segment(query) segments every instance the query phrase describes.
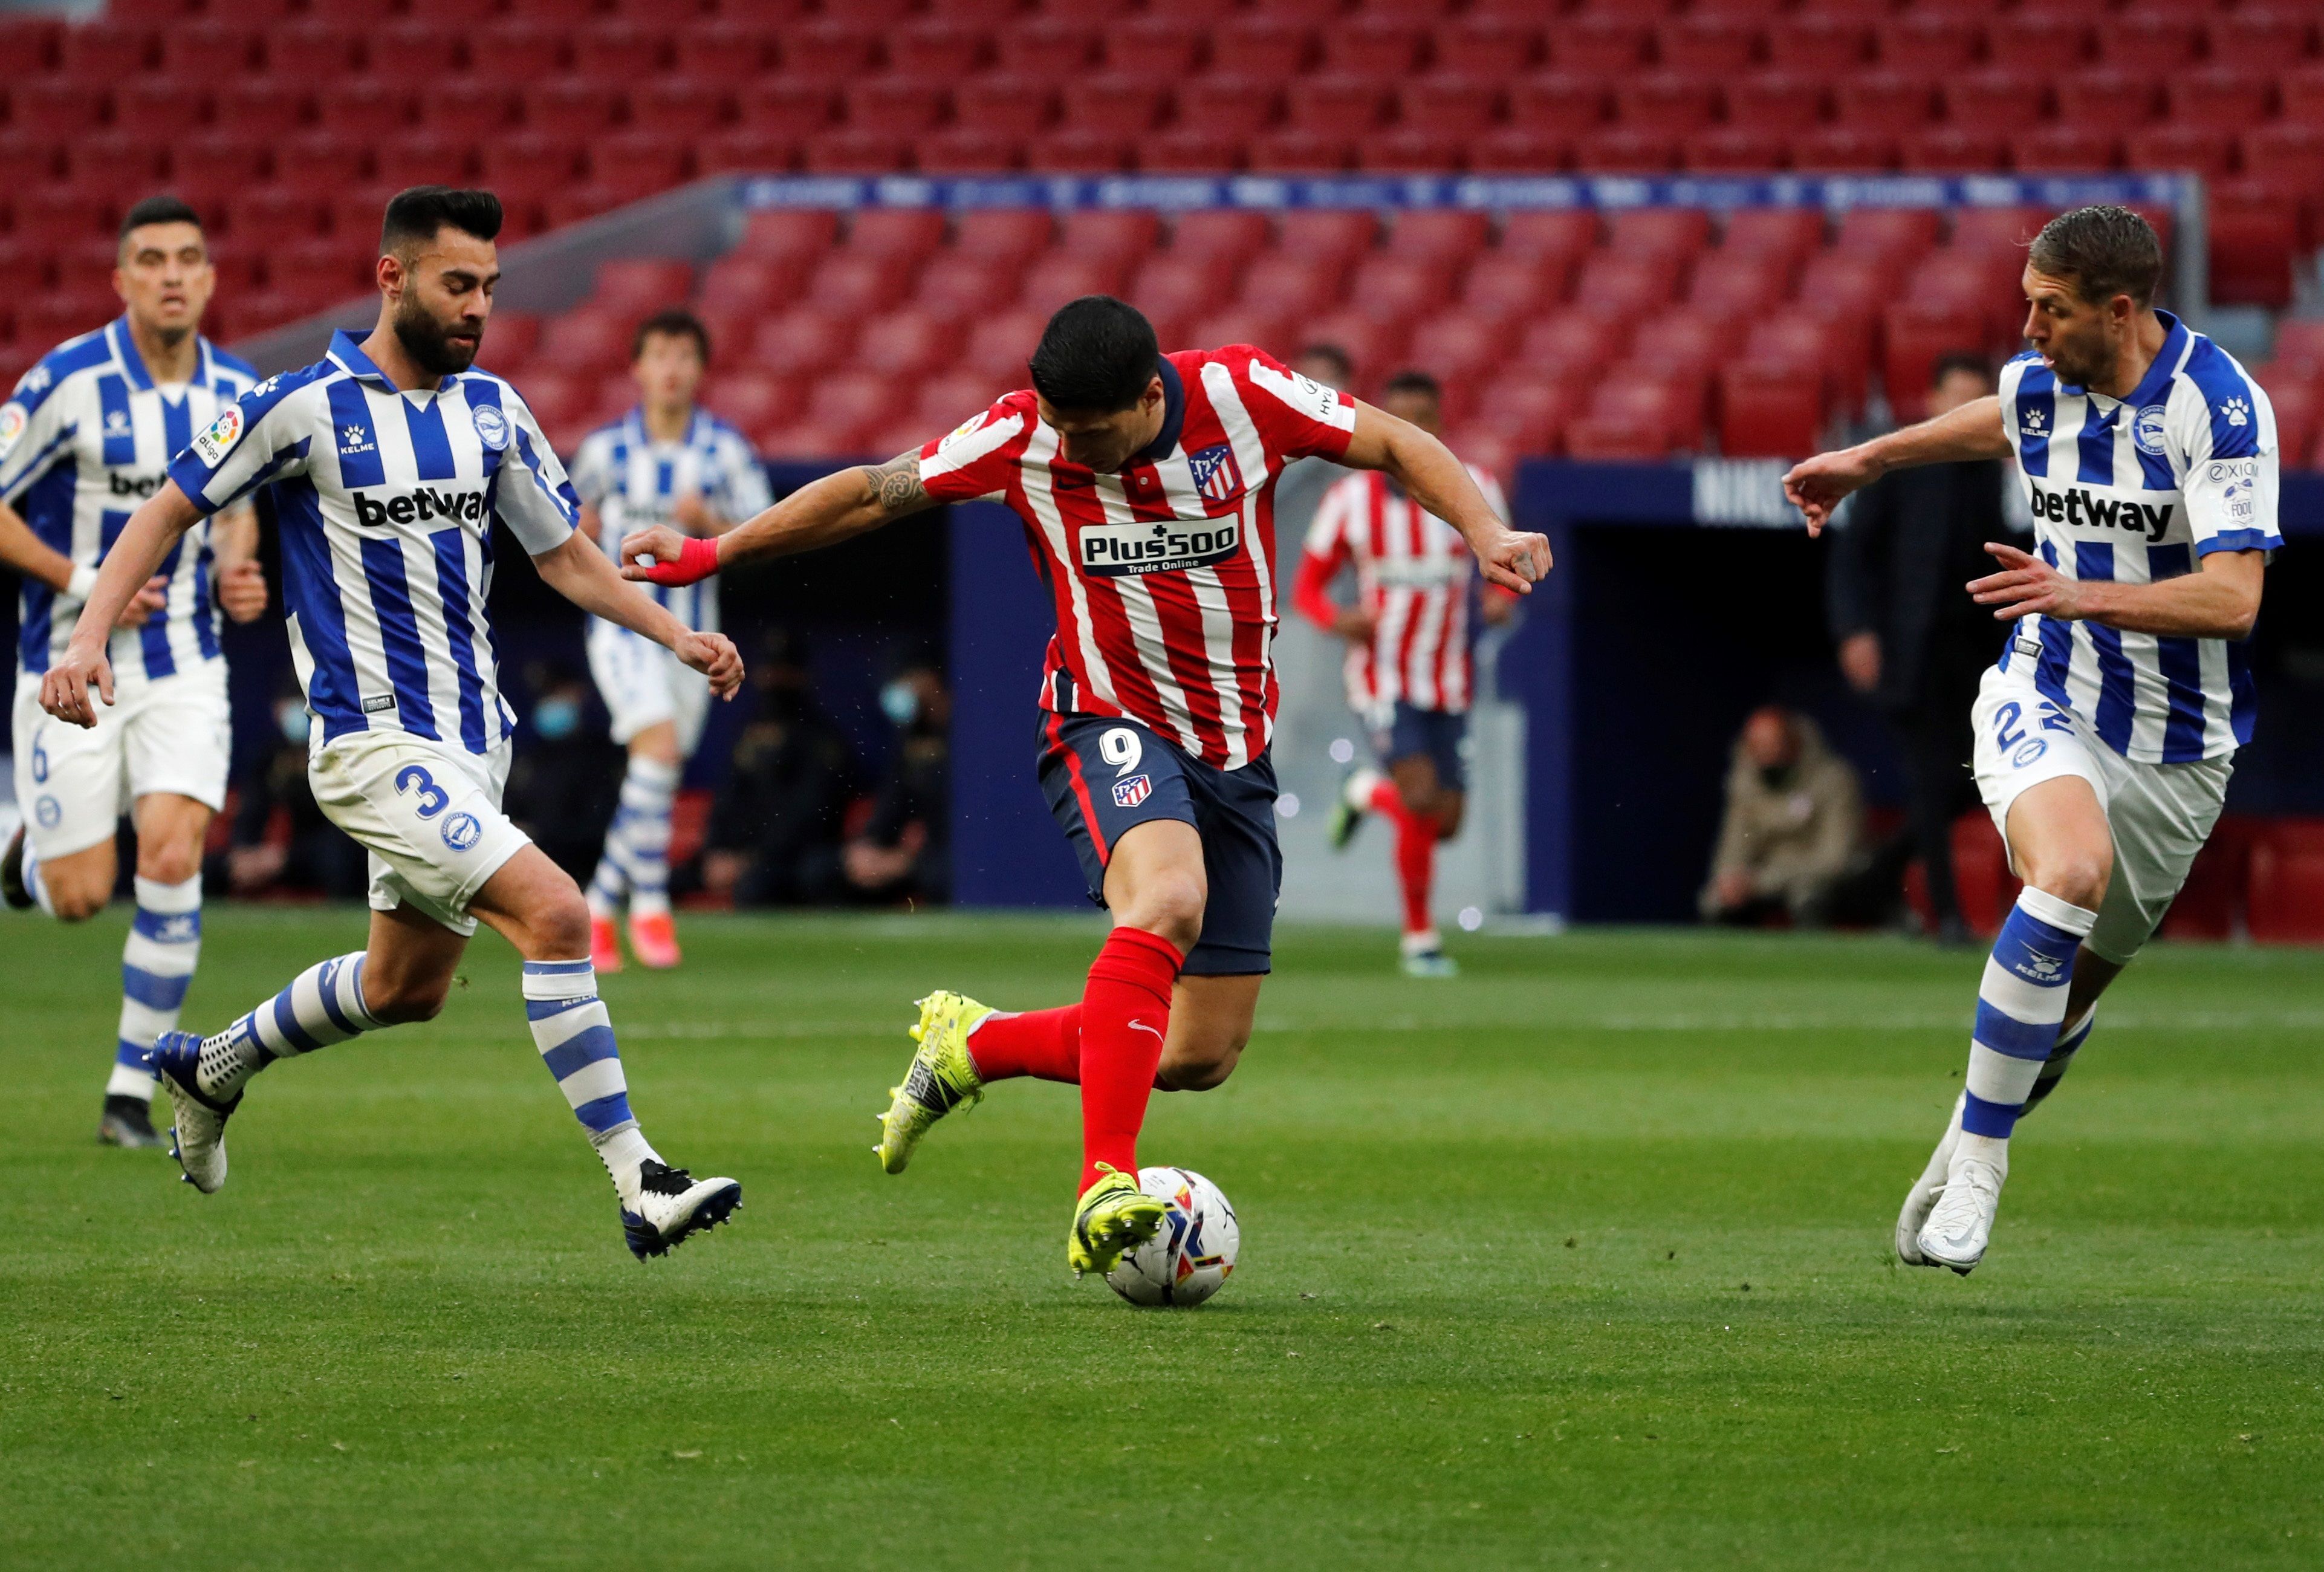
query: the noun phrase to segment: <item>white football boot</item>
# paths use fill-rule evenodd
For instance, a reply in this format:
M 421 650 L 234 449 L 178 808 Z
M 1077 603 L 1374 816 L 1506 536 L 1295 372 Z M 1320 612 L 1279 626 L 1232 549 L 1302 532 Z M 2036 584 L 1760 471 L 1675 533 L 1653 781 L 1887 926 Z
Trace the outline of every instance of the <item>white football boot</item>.
M 624 1205 L 621 1211 L 626 1244 L 639 1261 L 665 1254 L 686 1238 L 727 1221 L 742 1203 L 742 1188 L 738 1181 L 725 1177 L 696 1181 L 687 1170 L 672 1168 L 649 1158 L 641 1168 L 641 1190 L 634 1206 Z
M 1895 1225 L 1895 1244 L 1897 1255 L 1904 1264 L 1921 1266 L 1936 1264 L 1921 1254 L 1917 1237 L 1946 1185 L 1953 1152 L 1960 1132 L 1965 1094 L 1956 1099 L 1946 1130 L 1923 1172 L 1908 1192 Z
M 1997 1161 L 1956 1152 L 1944 1188 L 1915 1241 L 1920 1253 L 1929 1263 L 1947 1267 L 1965 1276 L 1978 1264 L 1987 1246 L 2007 1169 L 2006 1146 Z
M 173 1105 L 172 1153 L 180 1162 L 185 1179 L 203 1194 L 214 1194 L 225 1184 L 228 1164 L 222 1136 L 228 1119 L 240 1104 L 241 1095 L 222 1104 L 198 1090 L 198 1069 L 203 1039 L 189 1031 L 161 1032 L 148 1061 Z

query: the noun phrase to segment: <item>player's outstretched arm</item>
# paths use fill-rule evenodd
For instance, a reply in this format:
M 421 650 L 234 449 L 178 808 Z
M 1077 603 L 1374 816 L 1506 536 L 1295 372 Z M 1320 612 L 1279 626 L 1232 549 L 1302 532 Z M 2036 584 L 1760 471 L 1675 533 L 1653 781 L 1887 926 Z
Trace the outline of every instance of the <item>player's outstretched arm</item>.
M 578 608 L 629 629 L 668 648 L 689 667 L 706 675 L 715 696 L 730 699 L 741 684 L 744 667 L 733 645 L 724 635 L 692 631 L 666 608 L 622 579 L 597 544 L 576 530 L 558 545 L 532 558 L 544 581 Z
M 1357 401 L 1354 430 L 1341 461 L 1351 467 L 1386 471 L 1427 512 L 1452 525 L 1471 546 L 1489 582 L 1524 595 L 1552 566 L 1548 541 L 1543 534 L 1514 531 L 1502 522 L 1460 460 L 1439 439 L 1409 422 Z
M 112 630 L 180 539 L 203 516 L 173 479 L 134 512 L 106 555 L 88 592 L 63 658 L 42 679 L 42 707 L 54 718 L 92 728 L 97 719 L 92 690 L 109 707 L 113 702 L 113 680 L 106 652 Z
M 1987 395 L 1930 420 L 1884 435 L 1854 447 L 1816 456 L 1793 467 L 1783 479 L 1786 498 L 1801 509 L 1811 535 L 1819 534 L 1842 499 L 1893 470 L 1936 463 L 2007 458 L 2012 450 L 1997 396 Z
M 684 585 L 739 563 L 817 550 L 937 504 L 920 481 L 919 451 L 912 448 L 882 465 L 860 467 L 829 475 L 807 485 L 744 522 L 712 539 L 693 537 L 662 525 L 628 535 L 621 544 L 622 575 L 628 579 Z

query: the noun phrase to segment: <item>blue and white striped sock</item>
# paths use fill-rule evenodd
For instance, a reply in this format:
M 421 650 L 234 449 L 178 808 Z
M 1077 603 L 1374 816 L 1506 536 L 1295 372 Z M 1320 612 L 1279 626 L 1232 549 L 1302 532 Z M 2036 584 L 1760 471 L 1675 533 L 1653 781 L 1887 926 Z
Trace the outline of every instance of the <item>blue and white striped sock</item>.
M 588 959 L 525 962 L 523 985 L 527 1013 L 537 1048 L 614 1181 L 625 1205 L 636 1200 L 642 1161 L 658 1157 L 642 1135 L 627 1101 L 625 1078 L 608 1012 L 598 996 L 595 970 Z
M 57 916 L 40 869 L 39 859 L 28 835 L 22 855 L 21 876 L 27 891 L 41 911 L 51 918 Z
M 2074 1056 L 2089 1040 L 2095 1024 L 2095 1007 L 2093 1003 L 2078 1022 L 2070 1022 L 2062 1026 L 2058 1043 L 2043 1065 L 2021 1115 L 2029 1113 L 2051 1094 L 2070 1068 Z
M 106 1094 L 150 1100 L 155 1080 L 144 1059 L 160 1033 L 177 1028 L 182 1003 L 198 961 L 201 936 L 201 883 L 198 874 L 173 885 L 140 876 L 134 879 L 136 911 L 123 953 L 123 995 L 115 1062 Z
M 382 1025 L 366 1008 L 362 989 L 365 954 L 359 950 L 322 961 L 299 975 L 290 985 L 222 1031 L 204 1040 L 198 1065 L 197 1087 L 207 1096 L 224 1101 L 236 1096 L 253 1074 L 274 1060 L 343 1042 Z
M 679 775 L 678 766 L 638 755 L 631 756 L 621 791 L 621 806 L 608 834 L 607 855 L 616 859 L 626 880 L 630 911 L 633 916 L 668 911 L 668 853 L 671 837 L 672 809 Z
M 1984 971 L 1970 1053 L 1961 1124 L 1965 1142 L 1975 1137 L 2006 1143 L 2052 1051 L 2059 1048 L 2077 949 L 2096 921 L 2096 914 L 2030 886 L 2023 891 L 2003 928 Z

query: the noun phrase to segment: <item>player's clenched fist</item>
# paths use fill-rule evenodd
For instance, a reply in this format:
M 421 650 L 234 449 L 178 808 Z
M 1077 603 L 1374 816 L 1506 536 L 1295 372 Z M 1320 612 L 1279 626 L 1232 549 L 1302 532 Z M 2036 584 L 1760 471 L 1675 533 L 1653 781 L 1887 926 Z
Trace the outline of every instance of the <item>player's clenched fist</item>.
M 1475 547 L 1480 570 L 1487 580 L 1508 590 L 1528 595 L 1534 583 L 1545 576 L 1552 567 L 1552 553 L 1545 535 L 1504 530 L 1497 536 Z
M 54 665 L 42 680 L 41 707 L 54 718 L 86 728 L 95 727 L 97 715 L 90 697 L 94 691 L 108 707 L 115 703 L 113 675 L 103 645 L 86 651 L 77 641 L 69 646 L 64 658 Z
M 1811 535 L 1819 535 L 1842 498 L 1879 478 L 1883 467 L 1858 447 L 1818 455 L 1794 467 L 1783 478 L 1785 498 L 1802 511 Z
M 625 536 L 620 550 L 621 572 L 625 578 L 669 586 L 684 586 L 696 582 L 719 569 L 719 552 L 716 540 L 687 535 L 668 526 L 658 525 Z
M 670 647 L 682 662 L 707 677 L 713 694 L 722 699 L 730 699 L 738 689 L 744 673 L 743 663 L 733 643 L 723 634 L 688 631 Z
M 218 575 L 217 595 L 220 606 L 235 623 L 246 624 L 263 615 L 268 604 L 268 590 L 263 571 L 256 561 L 244 559 L 232 563 Z

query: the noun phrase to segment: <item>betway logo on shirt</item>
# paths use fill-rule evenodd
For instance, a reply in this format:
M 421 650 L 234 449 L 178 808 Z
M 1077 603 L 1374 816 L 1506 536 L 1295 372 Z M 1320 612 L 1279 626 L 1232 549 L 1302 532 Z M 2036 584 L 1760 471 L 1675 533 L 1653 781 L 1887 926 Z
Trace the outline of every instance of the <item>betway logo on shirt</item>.
M 1234 554 L 1240 541 L 1240 516 L 1232 516 L 1194 523 L 1185 521 L 1141 522 L 1084 526 L 1077 541 L 1083 569 L 1093 577 L 1116 577 L 1178 570 L 1215 563 Z
M 475 523 L 485 515 L 485 493 L 482 490 L 442 490 L 422 486 L 405 493 L 390 492 L 387 487 L 356 490 L 352 495 L 358 524 L 375 529 L 441 521 Z
M 2035 478 L 2031 482 L 2030 509 L 2035 518 L 2075 527 L 2117 530 L 2144 535 L 2150 543 L 2160 542 L 2170 530 L 2176 505 L 2169 503 L 2158 504 L 2104 495 L 2082 486 L 2050 488 Z

